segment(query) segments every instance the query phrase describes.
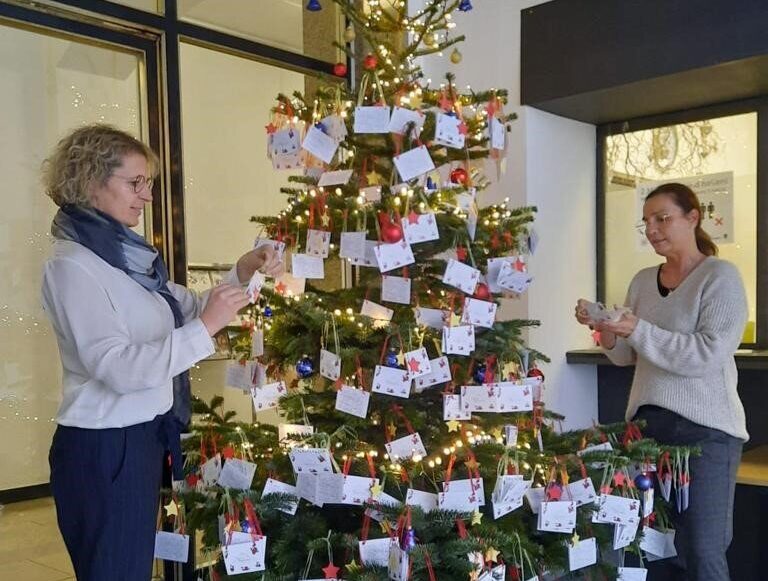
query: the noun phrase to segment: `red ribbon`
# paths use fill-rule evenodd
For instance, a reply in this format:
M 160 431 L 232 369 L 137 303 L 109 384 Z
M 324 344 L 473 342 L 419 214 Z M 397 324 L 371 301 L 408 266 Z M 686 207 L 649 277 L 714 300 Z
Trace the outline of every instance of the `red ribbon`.
M 364 542 L 368 540 L 370 525 L 371 517 L 366 513 L 364 516 L 363 522 L 360 535 L 360 539 Z
M 391 407 L 392 411 L 401 419 L 406 429 L 410 434 L 414 434 L 415 432 L 410 422 L 406 416 L 403 412 L 403 407 L 397 404 L 392 404 Z
M 248 520 L 250 527 L 250 533 L 254 542 L 264 536 L 259 521 L 252 503 L 250 499 L 246 498 L 244 501 L 244 505 L 246 510 Z
M 376 471 L 372 456 L 371 455 L 367 453 L 366 458 L 369 470 L 369 474 L 371 478 L 376 478 Z
M 461 539 L 465 539 L 468 537 L 468 533 L 464 522 L 461 518 L 457 518 L 456 520 L 458 532 L 458 534 Z

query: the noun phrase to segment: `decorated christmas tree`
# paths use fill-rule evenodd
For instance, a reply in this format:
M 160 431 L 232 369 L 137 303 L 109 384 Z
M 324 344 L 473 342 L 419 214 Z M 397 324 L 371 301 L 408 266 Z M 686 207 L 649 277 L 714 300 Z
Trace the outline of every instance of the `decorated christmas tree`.
M 538 321 L 501 319 L 499 304 L 528 291 L 529 230 L 536 208 L 483 203 L 484 171 L 505 156 L 507 125 L 515 117 L 504 113 L 505 91 L 459 93 L 450 74 L 439 87 L 424 84 L 417 58 L 453 47 L 452 61 L 460 60 L 453 23 L 472 16 L 470 0 L 433 0 L 411 15 L 403 2 L 335 0 L 349 21 L 342 48 L 364 68 L 352 90 L 342 83 L 321 86 L 314 95 L 279 95 L 267 125 L 268 154 L 276 171 L 302 168 L 285 186 L 286 208 L 278 217 L 256 217 L 264 229 L 256 243 L 273 245 L 283 256 L 287 273 L 271 281 L 256 274 L 248 289 L 254 294 L 228 374 L 228 384 L 251 392 L 256 413 L 277 408 L 280 425 L 237 420 L 221 410 L 222 399 L 196 403 L 193 436 L 186 440 L 186 488 L 170 494 L 166 509 L 176 532 L 198 528 L 214 562 L 212 577 L 275 580 L 318 579 L 444 581 L 526 579 L 595 572 L 616 579 L 617 569 L 606 557 L 616 548 L 638 551 L 642 528 L 663 513 L 655 511 L 650 466 L 663 457 L 658 478 L 668 496 L 673 477 L 679 503 L 685 499 L 684 450 L 664 449 L 641 437 L 636 426 L 622 424 L 558 433 L 559 416 L 543 409 L 545 356 L 523 342 L 524 330 Z M 328 290 L 326 272 L 350 269 L 352 284 Z

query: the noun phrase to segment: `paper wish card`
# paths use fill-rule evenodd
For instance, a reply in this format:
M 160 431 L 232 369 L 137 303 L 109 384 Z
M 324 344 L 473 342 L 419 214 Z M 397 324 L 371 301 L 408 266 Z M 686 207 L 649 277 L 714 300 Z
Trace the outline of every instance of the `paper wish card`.
M 251 304 L 254 304 L 258 298 L 261 290 L 266 280 L 265 275 L 257 271 L 255 271 L 248 283 L 245 293 L 248 297 Z
M 408 305 L 411 301 L 411 279 L 402 277 L 382 275 L 381 301 L 391 302 Z
M 388 567 L 390 546 L 394 541 L 388 537 L 380 539 L 368 539 L 364 541 L 359 541 L 358 545 L 360 554 L 360 561 L 365 565 L 376 565 L 384 567 Z
M 293 254 L 291 262 L 292 266 L 292 275 L 297 278 L 312 279 L 321 279 L 325 278 L 323 259 L 317 256 L 313 256 L 306 254 Z
M 254 327 L 251 332 L 251 357 L 255 358 L 263 356 L 264 352 L 264 328 Z M 264 378 L 265 376 L 266 366 L 261 366 L 264 370 Z M 257 385 L 263 384 L 263 380 L 261 383 Z M 261 371 L 258 372 L 261 376 Z
M 280 260 L 282 260 L 286 246 L 284 242 L 276 240 L 263 238 L 257 238 L 254 243 L 254 249 L 258 249 L 267 246 L 269 246 L 273 248 L 277 254 Z
M 617 581 L 646 581 L 647 577 L 648 570 L 644 568 L 626 567 L 618 567 L 618 574 Z
M 381 492 L 377 497 L 373 499 L 374 503 L 380 508 L 384 506 L 393 507 L 401 507 L 402 503 L 392 496 L 384 492 Z M 388 519 L 387 518 L 382 511 L 374 508 L 369 508 L 365 510 L 365 514 L 378 522 L 382 522 Z M 390 526 L 395 527 L 396 523 L 392 522 Z
M 409 459 L 416 455 L 423 456 L 428 455 L 418 432 L 404 437 L 397 439 L 385 444 L 385 448 L 390 456 L 400 459 Z
M 364 299 L 361 309 L 360 314 L 376 320 L 391 321 L 395 311 L 377 303 Z
M 327 164 L 331 162 L 338 148 L 338 142 L 316 126 L 311 126 L 307 132 L 302 143 L 302 148 Z
M 597 509 L 593 516 L 593 522 L 603 523 L 624 524 L 637 524 L 640 520 L 639 515 L 640 503 L 637 499 L 623 497 L 607 494 L 601 494 L 597 502 Z
M 340 240 L 339 256 L 343 258 L 356 259 L 362 259 L 365 257 L 366 249 L 366 232 L 342 232 Z
M 413 212 L 401 220 L 405 238 L 409 244 L 416 244 L 439 239 L 439 233 L 437 225 L 437 221 L 434 213 L 417 214 Z
M 329 451 L 325 448 L 304 448 L 300 449 L 293 449 L 289 454 L 290 459 L 295 473 L 299 474 L 304 473 L 311 473 L 315 474 L 324 473 L 331 473 L 333 469 Z
M 429 361 L 431 369 L 430 372 L 414 380 L 414 387 L 417 394 L 428 388 L 451 381 L 451 372 L 449 362 L 447 356 L 442 356 Z
M 245 542 L 226 545 L 222 545 L 222 552 L 224 559 L 226 571 L 229 576 L 266 570 L 265 569 L 266 546 L 267 538 L 263 536 L 259 536 L 255 541 L 251 538 L 250 542 Z
M 474 294 L 475 290 L 480 278 L 480 271 L 470 266 L 453 259 L 448 260 L 447 267 L 442 280 L 446 284 L 458 288 L 467 294 Z
M 469 325 L 464 326 L 444 327 L 442 335 L 442 351 L 447 354 L 452 354 L 469 356 L 475 350 L 475 339 L 474 328 Z
M 413 253 L 409 244 L 404 239 L 394 244 L 383 243 L 376 246 L 374 250 L 378 266 L 381 272 L 387 272 L 394 269 L 403 267 L 414 263 L 415 259 Z
M 336 170 L 334 171 L 325 172 L 320 175 L 318 182 L 318 187 L 324 187 L 336 185 L 344 185 L 348 183 L 354 170 Z
M 351 505 L 361 506 L 371 500 L 371 488 L 379 484 L 379 479 L 375 478 L 347 475 L 343 475 L 342 494 L 341 503 Z
M 542 503 L 545 499 L 546 493 L 546 489 L 543 487 L 538 487 L 536 488 L 531 488 L 525 493 L 525 497 L 531 509 L 534 514 L 538 514 L 540 512 Z
M 347 136 L 348 132 L 344 119 L 340 115 L 332 114 L 334 115 L 329 115 L 321 119 L 320 123 L 324 128 L 327 135 L 338 142 L 342 141 Z
M 511 291 L 518 294 L 524 293 L 530 285 L 533 279 L 528 273 L 517 270 L 513 264 L 505 263 L 501 267 L 497 281 L 497 285 L 503 289 Z
M 388 564 L 388 575 L 390 581 L 408 581 L 410 570 L 409 557 L 408 553 L 400 548 L 397 542 L 390 544 Z
M 616 524 L 614 528 L 613 549 L 616 550 L 623 548 L 631 544 L 635 539 L 637 535 L 639 525 L 635 524 L 628 524 L 626 525 Z
M 480 507 L 485 506 L 484 485 L 483 479 L 478 477 L 454 480 L 442 483 L 443 492 L 450 492 L 455 493 L 460 491 L 468 494 L 473 498 L 473 502 L 477 502 Z
M 495 320 L 497 308 L 497 303 L 466 297 L 464 301 L 463 313 L 461 323 L 487 328 L 492 328 Z
M 586 478 L 568 483 L 568 488 L 570 492 L 570 498 L 576 503 L 577 507 L 587 504 L 592 504 L 598 497 L 591 478 Z
M 162 531 L 157 531 L 156 534 L 154 549 L 154 558 L 159 559 L 184 563 L 188 562 L 189 550 L 189 536 L 181 534 Z
M 299 495 L 296 487 L 286 483 L 270 478 L 267 479 L 267 480 L 261 496 L 263 498 L 271 494 L 282 494 L 294 496 L 298 498 Z M 292 515 L 296 514 L 298 506 L 298 499 L 295 502 L 290 502 L 277 510 Z
M 496 413 L 500 411 L 498 408 L 498 388 L 491 384 L 486 384 L 479 386 L 461 386 L 461 400 L 463 409 L 469 413 L 486 412 Z
M 465 134 L 461 133 L 460 129 L 462 122 L 457 116 L 439 112 L 436 116 L 435 141 L 438 144 L 453 148 L 463 148 L 465 144 Z
M 389 123 L 389 132 L 401 135 L 405 134 L 409 123 L 413 123 L 412 137 L 417 137 L 420 133 L 423 127 L 426 116 L 421 112 L 396 106 L 393 108 Z
M 402 180 L 407 181 L 427 173 L 436 168 L 426 146 L 422 145 L 414 148 L 399 155 L 394 156 L 393 161 Z
M 498 277 L 503 265 L 507 263 L 514 264 L 516 257 L 514 256 L 506 256 L 508 257 L 489 258 L 487 262 L 485 281 L 488 286 L 491 293 L 501 293 L 504 289 L 498 285 Z
M 541 508 L 539 512 L 538 525 L 538 530 L 543 531 L 565 533 L 573 533 L 576 522 L 576 506 L 574 502 L 566 501 L 541 502 Z
M 374 372 L 372 384 L 372 392 L 403 398 L 410 398 L 411 380 L 406 370 L 377 365 Z
M 364 256 L 361 258 L 349 258 L 350 264 L 354 266 L 369 267 L 378 267 L 378 262 L 375 250 L 379 244 L 376 240 L 365 240 Z
M 414 312 L 415 320 L 418 325 L 435 329 L 441 329 L 444 327 L 449 315 L 449 311 L 445 310 L 420 307 L 415 307 Z
M 504 426 L 504 438 L 506 447 L 512 448 L 516 447 L 518 438 L 518 426 L 509 424 Z
M 205 462 L 201 467 L 201 479 L 206 487 L 210 487 L 217 484 L 222 468 L 221 455 L 217 453 L 216 455 Z
M 231 387 L 238 388 L 248 392 L 256 386 L 257 362 L 253 361 L 246 361 L 244 365 L 239 362 L 229 362 L 226 368 L 225 385 Z
M 427 513 L 437 509 L 438 507 L 438 494 L 412 489 L 409 488 L 406 493 L 405 504 L 408 506 L 417 506 L 421 508 L 423 512 Z
M 586 567 L 593 565 L 597 562 L 597 550 L 596 539 L 593 537 L 579 540 L 574 544 L 568 543 L 568 558 L 570 571 L 574 571 Z
M 296 485 L 297 493 L 299 497 L 314 505 L 322 507 L 324 502 L 320 495 L 319 484 L 319 473 L 301 472 L 296 475 Z
M 298 153 L 300 150 L 300 132 L 294 128 L 288 128 L 276 131 L 268 135 L 268 149 L 270 156 Z
M 372 203 L 380 201 L 382 192 L 382 187 L 378 185 L 373 185 L 365 187 L 359 189 L 359 195 L 362 199 L 363 203 Z
M 481 571 L 476 581 L 504 581 L 506 578 L 506 565 L 503 564 L 492 567 L 490 570 Z
M 489 123 L 489 135 L 491 148 L 498 150 L 504 150 L 506 146 L 506 125 L 493 116 Z
M 280 423 L 278 426 L 278 431 L 279 441 L 282 443 L 290 439 L 297 440 L 310 435 L 314 434 L 314 427 L 310 425 L 300 424 L 294 424 Z
M 219 485 L 226 488 L 232 488 L 242 490 L 246 490 L 250 488 L 256 469 L 256 464 L 235 458 L 229 458 L 225 462 L 218 480 Z
M 258 412 L 268 409 L 272 409 L 278 407 L 278 400 L 287 394 L 287 390 L 284 381 L 277 381 L 252 390 L 252 397 L 255 411 Z
M 386 106 L 357 106 L 355 109 L 353 129 L 355 133 L 389 133 L 390 112 L 390 108 Z
M 320 367 L 319 372 L 322 377 L 335 381 L 339 378 L 341 371 L 341 360 L 339 356 L 331 352 L 321 348 L 320 359 Z
M 669 529 L 665 532 L 648 527 L 643 528 L 643 536 L 640 542 L 640 548 L 659 559 L 675 557 L 677 553 L 674 542 L 675 538 L 675 530 Z
M 326 258 L 329 256 L 329 251 L 331 236 L 331 232 L 320 230 L 309 229 L 307 233 L 307 239 L 306 254 L 317 257 Z
M 336 410 L 355 416 L 362 418 L 366 418 L 370 399 L 370 393 L 360 389 L 351 386 L 343 385 L 337 393 L 335 407 Z
M 467 420 L 471 419 L 471 412 L 464 408 L 461 401 L 461 396 L 458 394 L 443 394 L 443 415 L 444 421 L 459 420 Z
M 414 379 L 427 375 L 432 371 L 431 364 L 426 349 L 422 347 L 416 350 L 410 351 L 405 354 L 405 363 L 409 378 Z
M 500 413 L 511 412 L 529 411 L 533 410 L 533 400 L 531 387 L 523 383 L 509 382 L 501 382 L 490 384 L 495 387 L 497 396 L 497 409 Z

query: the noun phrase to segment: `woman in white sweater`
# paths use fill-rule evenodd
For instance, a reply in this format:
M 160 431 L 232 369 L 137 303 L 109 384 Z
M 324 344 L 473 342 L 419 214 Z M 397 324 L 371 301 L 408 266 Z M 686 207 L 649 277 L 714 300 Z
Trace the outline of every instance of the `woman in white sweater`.
M 229 323 L 249 301 L 241 287 L 258 268 L 274 274 L 282 268 L 272 248 L 245 253 L 222 285 L 200 297 L 168 280 L 167 270 L 156 249 L 129 228 L 137 226 L 144 205 L 151 202 L 153 177 L 158 171 L 158 158 L 147 146 L 126 133 L 102 124 L 79 128 L 61 140 L 44 166 L 45 191 L 60 208 L 51 225 L 55 241 L 51 259 L 45 264 L 42 292 L 43 305 L 55 331 L 62 361 L 63 399 L 57 417 L 58 425 L 50 451 L 51 483 L 59 526 L 79 581 L 134 580 L 150 579 L 162 463 L 170 451 L 174 480 L 183 478 L 179 435 L 191 418 L 188 368 L 214 352 L 213 335 Z
M 747 317 L 747 301 L 741 277 L 733 264 L 716 258 L 717 248 L 701 227 L 700 204 L 694 192 L 684 184 L 671 183 L 659 186 L 648 195 L 644 204 L 642 229 L 655 251 L 666 259 L 662 266 L 642 269 L 630 283 L 626 304 L 631 310 L 618 321 L 598 323 L 590 319 L 582 300 L 576 307 L 576 320 L 600 331 L 601 346 L 608 357 L 617 365 L 636 365 L 626 415 L 626 420 L 643 419 L 648 423 L 644 434 L 668 445 L 700 446 L 704 454 L 690 461 L 691 483 L 688 509 L 672 516 L 675 527 L 678 558 L 669 565 L 678 571 L 673 578 L 694 581 L 723 581 L 729 579 L 726 551 L 732 539 L 732 516 L 736 474 L 743 444 L 748 438 L 743 407 L 737 392 L 737 372 L 733 354 L 740 344 Z

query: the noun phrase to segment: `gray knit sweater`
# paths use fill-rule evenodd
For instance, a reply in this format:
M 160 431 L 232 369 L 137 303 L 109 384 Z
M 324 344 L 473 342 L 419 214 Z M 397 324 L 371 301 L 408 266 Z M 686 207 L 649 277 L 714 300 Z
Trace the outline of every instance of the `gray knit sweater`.
M 747 302 L 744 288 L 739 272 L 732 263 L 708 256 L 683 281 L 674 291 L 662 298 L 657 285 L 657 267 L 642 269 L 630 283 L 626 303 L 640 320 L 628 339 L 618 338 L 613 350 L 603 349 L 615 365 L 636 365 L 626 416 L 629 421 L 643 404 L 652 404 L 670 410 L 698 424 L 720 430 L 745 441 L 748 437 L 743 406 L 737 394 L 737 371 L 733 355 L 741 340 L 747 317 Z

